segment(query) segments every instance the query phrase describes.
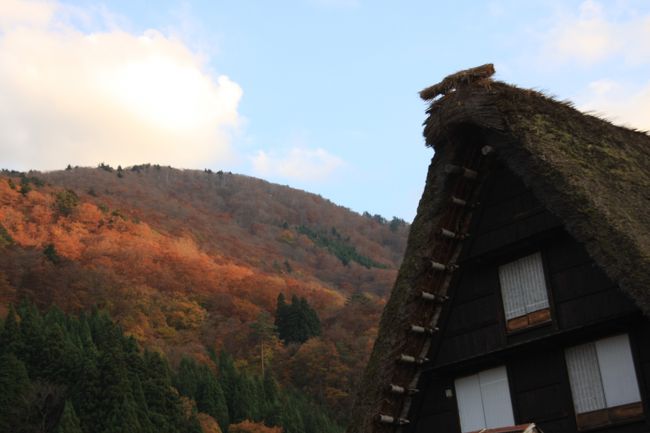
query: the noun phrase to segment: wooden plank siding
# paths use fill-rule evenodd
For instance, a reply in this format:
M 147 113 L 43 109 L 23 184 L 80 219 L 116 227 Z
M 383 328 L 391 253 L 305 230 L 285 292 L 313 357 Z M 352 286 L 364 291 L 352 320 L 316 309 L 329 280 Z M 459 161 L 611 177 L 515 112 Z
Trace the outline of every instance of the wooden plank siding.
M 650 378 L 650 323 L 594 262 L 579 243 L 564 231 L 558 219 L 544 209 L 518 178 L 504 168 L 499 168 L 492 176 L 483 190 L 477 220 L 472 223 L 471 238 L 461 255 L 460 268 L 439 322 L 440 331 L 433 338 L 428 364 L 418 386 L 421 391 L 413 402 L 410 418 L 415 420 L 407 430 L 417 432 L 459 433 L 460 429 L 453 385 L 455 378 L 500 365 L 507 367 L 516 423 L 536 422 L 545 433 L 561 433 L 577 431 L 564 353 L 565 348 L 619 332 L 629 332 L 643 401 L 646 408 Z M 498 275 L 498 265 L 541 250 L 549 298 L 552 322 L 510 333 L 506 332 Z M 650 420 L 646 420 L 599 428 L 600 433 L 635 433 L 649 430 Z

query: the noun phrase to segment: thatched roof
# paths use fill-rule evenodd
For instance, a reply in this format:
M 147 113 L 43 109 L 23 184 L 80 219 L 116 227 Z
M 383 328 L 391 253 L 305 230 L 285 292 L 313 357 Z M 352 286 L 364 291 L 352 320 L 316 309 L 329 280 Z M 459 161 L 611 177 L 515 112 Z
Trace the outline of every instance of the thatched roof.
M 432 285 L 431 258 L 441 240 L 435 233 L 449 204 L 452 178 L 457 175 L 444 168 L 449 164 L 458 162 L 469 137 L 494 149 L 490 156 L 518 175 L 544 205 L 562 221 L 567 231 L 586 247 L 589 254 L 646 314 L 650 314 L 650 135 L 617 126 L 597 117 L 579 112 L 567 103 L 559 102 L 538 92 L 489 80 L 490 68 L 481 67 L 486 72 L 475 80 L 463 79 L 455 85 L 433 86 L 422 93 L 425 98 L 435 98 L 429 108 L 424 130 L 427 145 L 435 149 L 423 194 L 412 226 L 404 259 L 389 301 L 382 316 L 378 337 L 358 393 L 349 433 L 392 432 L 396 426 L 377 422 L 379 412 L 398 418 L 408 413 L 409 397 L 388 393 L 386 388 L 397 380 L 406 386 L 415 384 L 420 370 L 415 366 L 407 369 L 395 360 L 405 351 L 423 353 L 409 342 L 409 327 L 421 311 L 421 290 Z M 438 314 L 433 314 L 429 324 L 435 325 Z M 406 384 L 407 377 L 414 379 Z

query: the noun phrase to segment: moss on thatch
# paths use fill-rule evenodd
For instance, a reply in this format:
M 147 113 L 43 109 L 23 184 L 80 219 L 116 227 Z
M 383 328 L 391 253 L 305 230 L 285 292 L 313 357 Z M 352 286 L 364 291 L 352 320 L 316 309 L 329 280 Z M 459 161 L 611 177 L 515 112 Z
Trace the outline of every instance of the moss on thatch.
M 591 256 L 625 292 L 629 294 L 643 311 L 650 313 L 650 185 L 650 135 L 616 126 L 599 118 L 581 113 L 565 103 L 560 103 L 537 92 L 519 89 L 502 83 L 492 83 L 491 87 L 466 87 L 451 95 L 443 102 L 432 105 L 425 129 L 427 144 L 436 147 L 436 143 L 446 141 L 441 134 L 449 135 L 471 123 L 482 128 L 488 143 L 495 148 L 497 157 L 524 180 L 544 205 L 561 219 L 570 233 L 585 246 Z
M 430 104 L 424 131 L 427 144 L 435 149 L 435 155 L 430 166 L 427 181 L 409 237 L 406 253 L 393 290 L 382 317 L 378 336 L 358 394 L 349 433 L 392 431 L 373 420 L 382 405 L 386 408 L 385 388 L 396 372 L 395 358 L 401 349 L 417 298 L 414 292 L 426 276 L 425 265 L 436 238 L 431 234 L 446 205 L 448 177 L 442 167 L 455 158 L 456 147 L 467 130 L 478 130 L 482 141 L 494 148 L 496 157 L 521 178 L 547 208 L 561 219 L 569 233 L 585 246 L 589 254 L 646 314 L 650 313 L 650 135 L 616 126 L 599 118 L 576 111 L 570 104 L 556 101 L 536 91 L 522 89 L 502 83 L 481 81 L 458 86 Z M 400 408 L 395 407 L 394 414 L 400 414 Z

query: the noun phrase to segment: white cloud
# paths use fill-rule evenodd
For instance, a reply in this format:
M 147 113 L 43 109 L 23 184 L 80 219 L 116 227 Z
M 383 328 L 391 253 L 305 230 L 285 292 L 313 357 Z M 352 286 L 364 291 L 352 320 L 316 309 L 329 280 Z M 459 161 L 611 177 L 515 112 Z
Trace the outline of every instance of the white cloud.
M 600 3 L 593 0 L 587 0 L 581 3 L 578 14 L 571 14 L 557 17 L 557 24 L 546 33 L 543 54 L 544 58 L 552 62 L 560 62 L 573 61 L 589 65 L 606 60 L 614 56 L 621 56 L 629 63 L 644 63 L 650 60 L 650 15 L 641 15 L 624 10 L 621 3 L 608 3 L 608 8 L 603 7 Z
M 285 154 L 281 155 L 259 151 L 252 159 L 253 170 L 260 176 L 276 176 L 289 179 L 314 181 L 315 180 L 322 180 L 326 178 L 343 165 L 343 161 L 338 157 L 331 154 L 321 148 L 313 149 L 309 149 L 294 147 Z
M 650 82 L 642 86 L 631 88 L 613 80 L 599 80 L 590 83 L 588 93 L 583 97 L 583 101 L 580 105 L 580 109 L 592 111 L 599 113 L 616 123 L 646 131 L 650 131 Z
M 590 91 L 594 96 L 598 97 L 602 97 L 612 93 L 621 91 L 622 87 L 619 83 L 613 80 L 607 79 L 601 79 L 589 83 L 588 87 Z
M 46 1 L 37 2 L 18 0 L 4 0 L 0 4 L 0 29 L 4 30 L 18 26 L 25 25 L 47 25 L 54 14 L 56 7 L 54 3 Z
M 600 69 L 608 71 L 611 78 L 600 79 L 590 82 L 587 86 L 576 98 L 581 109 L 592 111 L 602 115 L 616 123 L 644 130 L 650 130 L 650 84 L 648 72 L 650 59 L 650 14 L 637 12 L 631 2 L 599 2 L 595 0 L 586 0 L 581 3 L 577 13 L 570 13 L 556 16 L 556 25 L 544 34 L 544 43 L 541 53 L 541 60 L 546 64 L 565 69 L 569 75 L 572 71 L 567 69 L 577 64 L 590 67 L 589 72 Z M 624 79 L 616 76 L 616 71 L 622 68 L 626 71 Z
M 211 75 L 202 58 L 177 39 L 155 30 L 148 30 L 142 34 L 131 34 L 108 22 L 103 22 L 109 30 L 91 32 L 79 30 L 66 18 L 79 13 L 56 2 L 1 0 L 0 5 L 0 149 L 3 165 L 23 169 L 29 168 L 48 169 L 62 168 L 67 164 L 94 165 L 100 162 L 127 165 L 144 162 L 154 162 L 182 167 L 202 167 L 230 156 L 230 136 L 240 124 L 238 104 L 242 95 L 241 87 L 227 77 Z

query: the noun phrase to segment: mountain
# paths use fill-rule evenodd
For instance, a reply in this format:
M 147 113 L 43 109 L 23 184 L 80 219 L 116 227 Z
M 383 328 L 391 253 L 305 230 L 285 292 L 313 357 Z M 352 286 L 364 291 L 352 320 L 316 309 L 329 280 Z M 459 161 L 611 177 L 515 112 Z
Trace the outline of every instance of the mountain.
M 71 314 L 99 306 L 144 347 L 165 353 L 174 366 L 187 356 L 212 366 L 215 353 L 224 350 L 233 355 L 239 369 L 260 373 L 266 367 L 285 386 L 296 387 L 344 421 L 351 393 L 374 340 L 379 315 L 396 274 L 404 248 L 409 225 L 394 217 L 390 222 L 377 215 L 360 215 L 316 195 L 250 177 L 230 173 L 176 169 L 147 164 L 121 169 L 102 164 L 97 168 L 73 168 L 49 173 L 3 171 L 0 177 L 0 304 L 3 308 L 27 298 L 42 308 L 54 305 Z M 282 342 L 273 326 L 279 294 L 314 309 L 323 330 L 305 342 Z

